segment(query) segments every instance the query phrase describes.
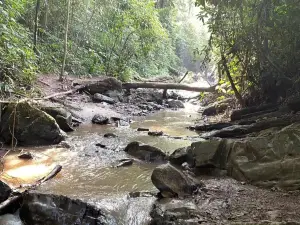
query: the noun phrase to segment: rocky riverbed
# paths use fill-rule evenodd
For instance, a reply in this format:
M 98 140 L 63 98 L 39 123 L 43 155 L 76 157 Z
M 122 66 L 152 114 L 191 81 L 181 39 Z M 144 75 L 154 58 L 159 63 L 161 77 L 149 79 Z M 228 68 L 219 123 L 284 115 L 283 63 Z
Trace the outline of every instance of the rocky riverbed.
M 52 224 L 137 224 L 172 224 L 297 224 L 300 219 L 298 169 L 299 131 L 296 116 L 284 123 L 271 127 L 265 121 L 274 121 L 274 115 L 261 118 L 250 117 L 247 124 L 227 120 L 217 124 L 209 125 L 206 118 L 200 120 L 199 105 L 184 103 L 182 96 L 170 92 L 167 100 L 162 99 L 162 91 L 153 91 L 137 90 L 130 93 L 119 93 L 115 87 L 110 90 L 99 91 L 99 96 L 75 93 L 66 97 L 55 99 L 54 103 L 49 101 L 42 101 L 42 107 L 35 102 L 28 102 L 12 105 L 3 112 L 7 114 L 7 121 L 1 124 L 2 128 L 9 127 L 13 121 L 15 131 L 13 140 L 7 131 L 4 140 L 19 145 L 5 157 L 1 179 L 6 183 L 1 183 L 0 208 L 0 224 Z M 62 171 L 52 179 L 23 193 L 29 187 L 25 184 L 32 184 L 48 174 L 57 165 L 62 165 Z M 17 157 L 29 153 L 32 158 Z M 219 133 L 232 135 L 229 137 L 220 137 Z M 215 110 L 214 114 L 225 112 L 221 110 Z M 48 112 L 45 107 L 55 109 Z M 17 112 L 15 116 L 10 116 L 13 112 Z

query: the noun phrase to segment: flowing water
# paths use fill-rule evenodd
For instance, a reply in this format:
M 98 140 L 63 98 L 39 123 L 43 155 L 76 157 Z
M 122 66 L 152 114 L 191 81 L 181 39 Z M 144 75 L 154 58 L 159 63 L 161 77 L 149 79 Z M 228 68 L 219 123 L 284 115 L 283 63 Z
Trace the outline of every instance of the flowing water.
M 77 131 L 73 132 L 67 140 L 72 145 L 72 149 L 58 148 L 54 147 L 48 148 L 25 149 L 33 152 L 35 156 L 34 160 L 25 161 L 17 158 L 16 155 L 20 152 L 12 153 L 6 158 L 4 166 L 5 172 L 2 178 L 11 184 L 15 186 L 26 183 L 31 183 L 44 176 L 57 164 L 63 165 L 63 169 L 56 178 L 39 187 L 39 191 L 46 193 L 51 193 L 65 195 L 70 197 L 82 199 L 98 205 L 103 209 L 107 211 L 110 216 L 111 224 L 141 225 L 146 224 L 149 219 L 149 214 L 154 198 L 129 198 L 127 193 L 139 191 L 157 191 L 151 182 L 151 174 L 153 170 L 157 165 L 153 163 L 140 162 L 136 160 L 132 166 L 120 168 L 114 168 L 118 160 L 130 157 L 123 150 L 126 145 L 131 141 L 140 141 L 160 148 L 169 154 L 178 148 L 190 145 L 192 140 L 196 140 L 197 134 L 186 129 L 197 117 L 197 109 L 188 103 L 186 109 L 175 111 L 161 111 L 143 118 L 138 118 L 128 127 L 101 126 L 89 124 L 79 127 Z M 148 136 L 147 132 L 139 132 L 135 129 L 139 127 L 148 128 L 152 130 L 162 131 L 170 136 L 156 137 Z M 109 132 L 116 134 L 118 138 L 104 138 L 102 135 Z M 99 143 L 109 146 L 107 149 L 95 146 Z

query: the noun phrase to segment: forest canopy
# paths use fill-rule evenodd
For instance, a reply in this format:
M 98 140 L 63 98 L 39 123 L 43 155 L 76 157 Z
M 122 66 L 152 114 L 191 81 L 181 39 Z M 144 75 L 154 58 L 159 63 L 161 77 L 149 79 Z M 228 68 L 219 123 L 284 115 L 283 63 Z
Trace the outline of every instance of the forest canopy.
M 231 83 L 232 87 L 237 87 L 235 93 L 238 98 L 246 92 L 251 93 L 256 102 L 263 101 L 274 102 L 282 98 L 284 99 L 292 95 L 299 95 L 300 85 L 300 15 L 300 7 L 299 0 L 197 0 L 196 4 L 201 7 L 199 19 L 205 21 L 208 26 L 211 33 L 207 50 L 209 52 L 213 51 L 218 58 L 208 59 L 218 62 L 221 81 Z
M 35 77 L 35 73 L 60 73 L 65 56 L 64 72 L 75 75 L 105 75 L 117 77 L 121 80 L 127 80 L 136 75 L 144 77 L 168 74 L 171 67 L 183 72 L 187 69 L 197 71 L 202 57 L 194 49 L 202 49 L 207 42 L 208 34 L 204 26 L 202 27 L 199 20 L 197 24 L 189 19 L 196 9 L 193 1 L 179 0 L 166 1 L 161 0 L 157 2 L 148 0 L 29 0 L 1 0 L 0 5 L 0 70 L 1 80 L 10 85 L 15 82 L 31 82 Z

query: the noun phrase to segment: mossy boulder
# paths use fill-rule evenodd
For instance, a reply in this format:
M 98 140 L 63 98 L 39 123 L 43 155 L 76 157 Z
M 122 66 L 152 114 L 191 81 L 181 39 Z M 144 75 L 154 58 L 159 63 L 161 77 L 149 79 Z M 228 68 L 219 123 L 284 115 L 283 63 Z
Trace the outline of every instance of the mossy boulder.
M 72 114 L 64 108 L 62 107 L 42 107 L 41 109 L 54 118 L 59 126 L 63 131 L 68 132 L 74 131 L 74 130 L 71 125 L 72 121 Z
M 11 143 L 13 138 L 15 144 L 23 146 L 42 145 L 46 145 L 57 144 L 63 140 L 64 140 L 65 134 L 60 128 L 53 117 L 41 110 L 27 102 L 20 103 L 13 103 L 7 104 L 2 113 L 2 118 L 0 126 L 1 127 L 0 134 L 1 138 L 4 143 Z

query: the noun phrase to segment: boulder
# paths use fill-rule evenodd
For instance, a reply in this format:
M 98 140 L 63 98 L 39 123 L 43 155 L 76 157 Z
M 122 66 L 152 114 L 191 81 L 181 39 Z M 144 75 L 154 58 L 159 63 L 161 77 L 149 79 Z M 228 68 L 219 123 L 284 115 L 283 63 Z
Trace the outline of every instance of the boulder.
M 194 159 L 195 167 L 206 168 L 204 167 L 209 168 L 213 167 L 221 169 L 226 169 L 227 165 L 227 161 L 230 153 L 230 140 L 214 139 L 210 139 L 212 140 L 206 140 L 192 143 L 191 147 L 188 151 L 188 157 Z
M 202 115 L 208 116 L 212 116 L 225 112 L 225 110 L 229 107 L 229 103 L 225 102 L 221 101 L 223 102 L 216 102 L 210 105 L 205 108 L 204 109 L 202 113 Z
M 168 103 L 167 103 L 170 108 L 185 108 L 185 107 L 182 101 L 178 100 L 168 100 Z
M 122 83 L 116 79 L 111 77 L 107 78 L 106 78 L 86 85 L 83 89 L 84 90 L 88 92 L 92 95 L 96 94 L 97 93 L 103 94 L 108 92 L 109 91 L 115 91 L 122 92 Z
M 175 150 L 169 157 L 169 161 L 173 164 L 178 165 L 182 165 L 183 163 L 188 161 L 189 160 L 188 157 L 188 151 L 190 151 L 191 147 L 189 146 L 187 147 L 183 147 Z
M 149 128 L 137 128 L 137 131 L 149 131 Z
M 105 221 L 105 217 L 102 211 L 94 206 L 88 204 L 79 200 L 74 200 L 67 197 L 62 196 L 50 195 L 34 193 L 28 193 L 24 195 L 24 199 L 20 209 L 20 217 L 25 224 L 36 225 L 58 225 L 65 224 L 63 225 L 85 224 L 89 225 L 104 224 L 102 225 L 109 224 Z
M 18 145 L 28 146 L 31 145 L 48 145 L 57 144 L 65 139 L 65 134 L 60 128 L 53 117 L 41 110 L 31 105 L 27 102 L 23 102 L 18 104 L 12 103 L 7 105 L 2 115 L 0 137 L 4 143 L 11 143 L 12 139 L 12 132 L 13 130 L 14 139 Z
M 105 102 L 111 104 L 115 104 L 116 102 L 114 99 L 98 93 L 97 93 L 93 95 L 93 102 Z
M 107 133 L 103 135 L 103 137 L 108 138 L 115 138 L 118 136 L 115 134 L 111 133 Z
M 68 132 L 74 131 L 74 129 L 72 127 L 72 117 L 71 113 L 64 108 L 62 107 L 42 107 L 41 109 L 48 114 L 54 118 L 59 126 L 63 131 Z
M 300 188 L 300 123 L 295 123 L 269 135 L 260 135 L 256 137 L 249 137 L 235 141 L 231 147 L 231 153 L 228 162 L 228 174 L 237 180 L 246 181 L 259 186 L 268 187 L 272 187 L 274 186 L 289 190 L 295 190 Z
M 126 152 L 130 155 L 139 159 L 149 161 L 162 161 L 166 159 L 167 157 L 165 153 L 160 149 L 153 146 L 148 145 L 138 142 L 130 142 L 124 150 Z
M 108 90 L 110 91 L 106 91 L 104 94 L 104 95 L 109 97 L 113 99 L 114 99 L 115 102 L 122 102 L 124 101 L 123 94 L 122 92 L 115 90 Z
M 164 199 L 157 201 L 153 206 L 150 215 L 152 219 L 149 225 L 195 225 L 200 224 L 203 222 L 201 214 L 201 210 L 199 208 L 191 199 L 187 200 L 171 199 Z
M 12 192 L 11 188 L 5 183 L 1 181 L 0 182 L 0 203 L 1 203 L 7 199 L 8 199 L 8 198 Z
M 92 123 L 101 125 L 105 125 L 109 123 L 109 118 L 105 116 L 99 115 L 101 114 L 96 114 L 92 119 Z
M 154 185 L 160 192 L 163 197 L 173 197 L 178 196 L 180 197 L 187 196 L 195 194 L 198 190 L 198 188 L 203 185 L 199 183 L 201 182 L 196 182 L 196 180 L 188 175 L 182 172 L 178 169 L 171 165 L 172 164 L 167 163 L 159 166 L 155 168 L 152 174 L 151 178 L 152 182 Z

